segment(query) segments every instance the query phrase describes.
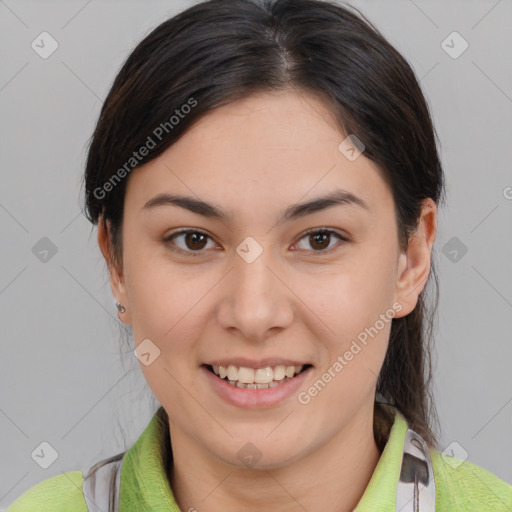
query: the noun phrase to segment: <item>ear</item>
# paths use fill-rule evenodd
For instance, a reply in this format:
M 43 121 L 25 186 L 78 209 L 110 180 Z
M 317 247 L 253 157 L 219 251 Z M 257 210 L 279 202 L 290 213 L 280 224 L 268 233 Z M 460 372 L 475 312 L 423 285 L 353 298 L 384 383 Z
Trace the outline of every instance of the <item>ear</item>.
M 422 211 L 418 226 L 414 233 L 409 239 L 408 247 L 406 251 L 400 254 L 398 265 L 397 281 L 395 291 L 395 301 L 401 304 L 404 308 L 396 316 L 397 318 L 405 316 L 415 309 L 419 295 L 424 288 L 429 276 L 431 265 L 431 255 L 433 245 L 437 231 L 437 208 L 435 203 L 430 197 L 422 202 Z
M 105 229 L 103 217 L 101 214 L 98 220 L 98 244 L 107 264 L 110 277 L 110 281 L 112 292 L 117 302 L 118 302 L 127 310 L 123 313 L 118 312 L 118 316 L 121 321 L 127 324 L 131 324 L 131 318 L 129 312 L 129 307 L 124 275 L 122 268 L 122 264 L 116 261 L 114 254 L 114 249 L 111 238 L 111 223 L 107 219 L 107 229 Z

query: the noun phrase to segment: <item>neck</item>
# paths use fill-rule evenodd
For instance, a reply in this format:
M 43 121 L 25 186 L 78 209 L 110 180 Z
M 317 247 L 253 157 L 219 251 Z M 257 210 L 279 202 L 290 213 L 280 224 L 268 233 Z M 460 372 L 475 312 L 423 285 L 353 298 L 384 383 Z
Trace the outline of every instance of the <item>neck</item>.
M 241 468 L 226 464 L 189 437 L 174 424 L 170 425 L 173 460 L 169 477 L 171 487 L 180 509 L 185 511 L 206 509 L 211 512 L 227 512 L 243 510 L 249 512 L 256 512 L 266 508 L 286 512 L 304 511 L 313 512 L 350 512 L 355 509 L 367 486 L 381 455 L 374 438 L 373 411 L 363 411 L 324 445 L 313 450 L 305 456 L 291 463 L 272 469 Z

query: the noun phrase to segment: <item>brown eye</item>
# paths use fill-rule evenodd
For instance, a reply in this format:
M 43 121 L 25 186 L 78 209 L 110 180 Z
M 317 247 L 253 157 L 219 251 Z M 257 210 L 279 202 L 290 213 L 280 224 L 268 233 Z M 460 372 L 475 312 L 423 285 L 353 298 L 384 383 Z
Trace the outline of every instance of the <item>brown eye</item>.
M 193 256 L 199 256 L 206 251 L 204 250 L 210 237 L 201 231 L 193 230 L 182 230 L 167 237 L 162 241 L 167 245 L 170 250 Z M 179 245 L 174 241 L 179 239 L 182 237 L 182 246 Z
M 307 232 L 300 240 L 307 240 L 308 244 L 312 249 L 302 247 L 302 249 L 307 250 L 312 250 L 313 252 L 326 253 L 330 253 L 332 248 L 337 246 L 331 244 L 333 236 L 337 238 L 343 242 L 349 241 L 344 237 L 334 231 L 325 229 L 316 230 Z
M 184 234 L 184 241 L 188 248 L 197 250 L 203 249 L 206 244 L 205 242 L 207 237 L 201 233 L 191 232 L 187 232 L 189 233 Z
M 329 234 L 325 232 L 319 232 L 314 234 L 308 235 L 310 239 L 312 247 L 316 250 L 317 249 L 321 250 L 324 249 L 328 248 L 330 239 L 330 234 Z
M 200 256 L 206 253 L 206 248 L 208 240 L 212 240 L 210 236 L 198 230 L 182 230 L 171 235 L 163 239 L 163 243 L 172 251 L 191 256 Z M 330 253 L 343 243 L 349 240 L 331 229 L 317 229 L 308 232 L 301 237 L 300 241 L 307 240 L 309 247 L 299 249 L 318 253 L 318 255 Z M 333 237 L 337 238 L 341 243 L 332 245 Z M 182 237 L 181 247 L 175 240 L 178 240 Z

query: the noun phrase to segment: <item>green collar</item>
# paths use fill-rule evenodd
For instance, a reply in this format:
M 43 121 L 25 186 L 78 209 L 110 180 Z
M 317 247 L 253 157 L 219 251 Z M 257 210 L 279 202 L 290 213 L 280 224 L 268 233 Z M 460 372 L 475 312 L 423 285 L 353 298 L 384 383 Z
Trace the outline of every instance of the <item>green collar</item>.
M 121 476 L 120 510 L 150 510 L 154 512 L 181 512 L 176 502 L 167 478 L 164 459 L 166 436 L 159 423 L 158 419 L 163 410 L 161 407 L 154 415 L 144 431 L 130 449 L 125 453 Z M 403 446 L 408 424 L 402 414 L 396 411 L 394 422 L 390 431 L 389 437 L 370 481 L 363 495 L 356 508 L 356 512 L 368 512 L 376 510 L 383 512 L 394 512 L 395 495 L 400 473 Z

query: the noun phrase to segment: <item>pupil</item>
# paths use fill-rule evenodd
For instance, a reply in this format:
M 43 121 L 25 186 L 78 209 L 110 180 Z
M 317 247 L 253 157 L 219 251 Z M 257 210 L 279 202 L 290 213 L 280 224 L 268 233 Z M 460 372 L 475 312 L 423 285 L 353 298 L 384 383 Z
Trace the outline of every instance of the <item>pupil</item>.
M 329 238 L 329 234 L 325 233 L 318 233 L 313 235 L 313 239 L 315 240 L 315 243 L 312 244 L 313 248 L 315 246 L 317 239 L 320 239 L 319 244 L 320 242 L 321 246 L 320 248 L 325 248 L 323 244 L 322 246 L 322 241 L 324 241 Z
M 196 244 L 201 242 L 201 239 L 204 239 L 205 237 L 203 234 L 199 233 L 190 233 L 186 236 L 188 240 L 192 239 L 192 245 Z M 202 246 L 198 248 L 201 248 L 205 245 Z M 199 237 L 199 241 L 198 239 Z

